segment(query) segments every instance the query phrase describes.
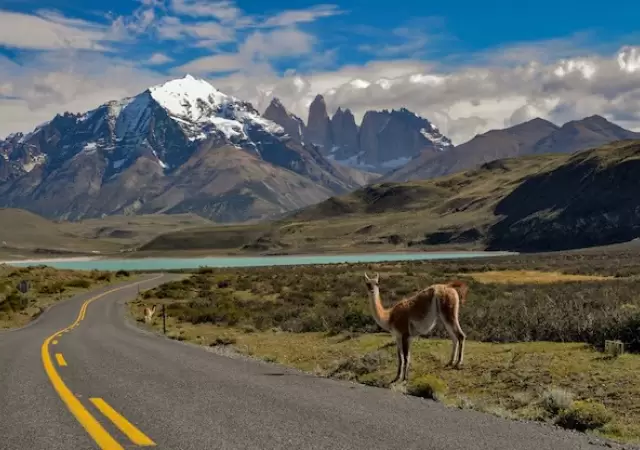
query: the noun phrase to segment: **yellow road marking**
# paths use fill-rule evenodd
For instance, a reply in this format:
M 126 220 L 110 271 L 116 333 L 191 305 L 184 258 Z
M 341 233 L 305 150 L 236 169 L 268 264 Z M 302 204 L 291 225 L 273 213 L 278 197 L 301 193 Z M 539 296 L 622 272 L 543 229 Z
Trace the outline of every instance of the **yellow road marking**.
M 57 332 L 45 339 L 41 348 L 41 356 L 43 363 L 44 369 L 54 388 L 67 407 L 70 411 L 102 450 L 125 450 L 102 426 L 81 403 L 63 381 L 54 366 L 49 351 L 49 344 L 55 338 L 59 337 L 81 321 L 84 316 L 83 312 L 90 303 L 111 293 L 131 287 L 144 282 L 149 282 L 162 278 L 163 274 L 148 280 L 136 282 L 131 284 L 112 289 L 89 299 L 83 303 L 79 314 L 73 324 L 66 328 Z
M 60 353 L 56 353 L 55 356 L 58 363 L 58 365 L 62 367 L 67 366 L 67 364 L 62 354 Z
M 156 446 L 155 442 L 148 437 L 115 410 L 105 401 L 101 398 L 90 398 L 90 400 L 98 410 L 113 422 L 119 430 L 123 433 L 135 444 L 142 446 Z

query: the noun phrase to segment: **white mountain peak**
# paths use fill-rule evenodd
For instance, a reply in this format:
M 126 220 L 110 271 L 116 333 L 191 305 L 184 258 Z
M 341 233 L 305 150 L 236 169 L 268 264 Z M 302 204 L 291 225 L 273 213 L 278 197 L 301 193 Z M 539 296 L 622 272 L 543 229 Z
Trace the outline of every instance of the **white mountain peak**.
M 197 122 L 205 118 L 210 112 L 211 108 L 216 108 L 222 105 L 238 101 L 238 99 L 223 93 L 216 88 L 204 79 L 197 78 L 187 73 L 184 77 L 170 80 L 162 84 L 156 85 L 149 88 L 150 95 L 157 103 L 168 111 L 171 115 Z M 204 111 L 201 105 L 201 101 L 207 106 Z

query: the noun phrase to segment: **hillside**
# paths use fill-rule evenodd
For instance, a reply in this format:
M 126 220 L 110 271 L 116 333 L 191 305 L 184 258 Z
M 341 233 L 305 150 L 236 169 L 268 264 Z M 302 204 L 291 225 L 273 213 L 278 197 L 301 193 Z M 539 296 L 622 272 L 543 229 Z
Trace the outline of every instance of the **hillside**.
M 187 75 L 149 88 L 133 97 L 111 101 L 83 114 L 60 113 L 28 134 L 16 133 L 0 141 L 0 206 L 25 209 L 51 219 L 62 220 L 79 220 L 118 214 L 195 213 L 218 222 L 248 221 L 269 218 L 321 201 L 331 196 L 349 192 L 368 183 L 375 175 L 340 165 L 323 156 L 316 147 L 292 139 L 281 126 L 261 116 L 250 103 L 223 93 L 204 80 Z
M 166 232 L 208 225 L 213 225 L 210 221 L 194 214 L 118 216 L 75 222 L 55 222 L 21 209 L 0 208 L 0 259 L 18 259 L 26 257 L 51 255 L 91 254 L 97 252 L 104 254 L 113 254 L 125 249 L 139 245 L 152 239 L 158 235 Z
M 484 249 L 526 251 L 562 250 L 624 242 L 640 236 L 640 197 L 634 194 L 640 187 L 640 140 L 628 140 L 573 154 L 553 154 L 531 155 L 485 163 L 479 168 L 435 179 L 402 183 L 387 183 L 375 184 L 346 195 L 332 198 L 271 223 L 233 229 L 236 242 L 245 242 L 239 249 L 248 251 L 298 253 L 380 251 L 434 248 Z M 217 249 L 220 229 L 201 229 L 164 234 L 142 247 L 142 251 Z
M 400 168 L 384 176 L 383 180 L 397 182 L 435 178 L 474 168 L 484 163 L 500 159 L 509 158 L 532 154 L 555 153 L 571 153 L 601 146 L 615 141 L 627 139 L 640 139 L 640 134 L 624 129 L 600 116 L 595 115 L 579 120 L 571 121 L 559 127 L 545 120 L 538 118 L 501 130 L 493 130 L 475 137 L 469 141 L 439 154 L 423 154 L 412 160 Z

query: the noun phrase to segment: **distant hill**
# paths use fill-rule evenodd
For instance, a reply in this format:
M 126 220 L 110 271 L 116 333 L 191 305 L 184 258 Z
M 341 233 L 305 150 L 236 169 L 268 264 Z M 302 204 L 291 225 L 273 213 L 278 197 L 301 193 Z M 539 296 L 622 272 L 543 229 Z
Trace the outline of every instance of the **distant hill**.
M 235 229 L 235 239 L 245 251 L 274 252 L 330 252 L 379 251 L 433 248 L 439 246 L 450 248 L 532 251 L 564 250 L 629 241 L 640 236 L 640 197 L 635 194 L 640 188 L 640 140 L 625 140 L 573 154 L 560 153 L 533 155 L 492 161 L 472 170 L 434 179 L 401 183 L 388 182 L 371 185 L 344 196 L 334 197 L 275 222 Z M 200 228 L 195 236 L 191 229 L 163 235 L 143 246 L 142 250 L 166 249 L 181 250 L 214 248 L 219 230 Z
M 423 154 L 400 168 L 384 176 L 383 181 L 405 181 L 435 178 L 477 167 L 484 163 L 499 159 L 515 157 L 531 154 L 554 153 L 571 153 L 596 147 L 619 140 L 632 139 L 640 139 L 640 134 L 620 127 L 596 115 L 569 122 L 560 127 L 539 118 L 501 130 L 493 130 L 475 137 L 469 141 L 439 154 Z
M 10 259 L 21 256 L 31 256 L 35 253 L 42 254 L 91 254 L 97 252 L 104 254 L 118 253 L 122 249 L 133 247 L 148 241 L 159 234 L 170 231 L 213 225 L 213 222 L 193 214 L 121 216 L 114 216 L 77 222 L 58 222 L 49 220 L 28 211 L 12 208 L 0 208 L 0 259 Z

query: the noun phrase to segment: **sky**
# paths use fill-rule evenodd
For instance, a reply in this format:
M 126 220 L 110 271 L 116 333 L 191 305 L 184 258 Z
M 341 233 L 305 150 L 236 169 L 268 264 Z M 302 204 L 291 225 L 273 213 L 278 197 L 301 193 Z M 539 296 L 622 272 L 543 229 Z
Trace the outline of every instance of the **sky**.
M 358 121 L 367 110 L 405 107 L 429 119 L 457 145 L 487 130 L 511 126 L 538 116 L 559 124 L 598 113 L 624 127 L 640 131 L 640 33 L 635 18 L 640 17 L 640 1 L 617 0 L 614 8 L 587 0 L 539 0 L 527 3 L 512 0 L 392 3 L 380 0 L 321 3 L 305 0 L 273 1 L 119 0 L 97 3 L 74 0 L 0 0 L 0 139 L 11 132 L 25 132 L 65 111 L 83 113 L 107 101 L 134 95 L 155 84 L 190 73 L 206 79 L 222 91 L 251 102 L 262 112 L 276 95 L 288 109 L 307 121 L 308 105 L 318 93 L 324 96 L 331 114 L 340 106 L 352 109 Z

